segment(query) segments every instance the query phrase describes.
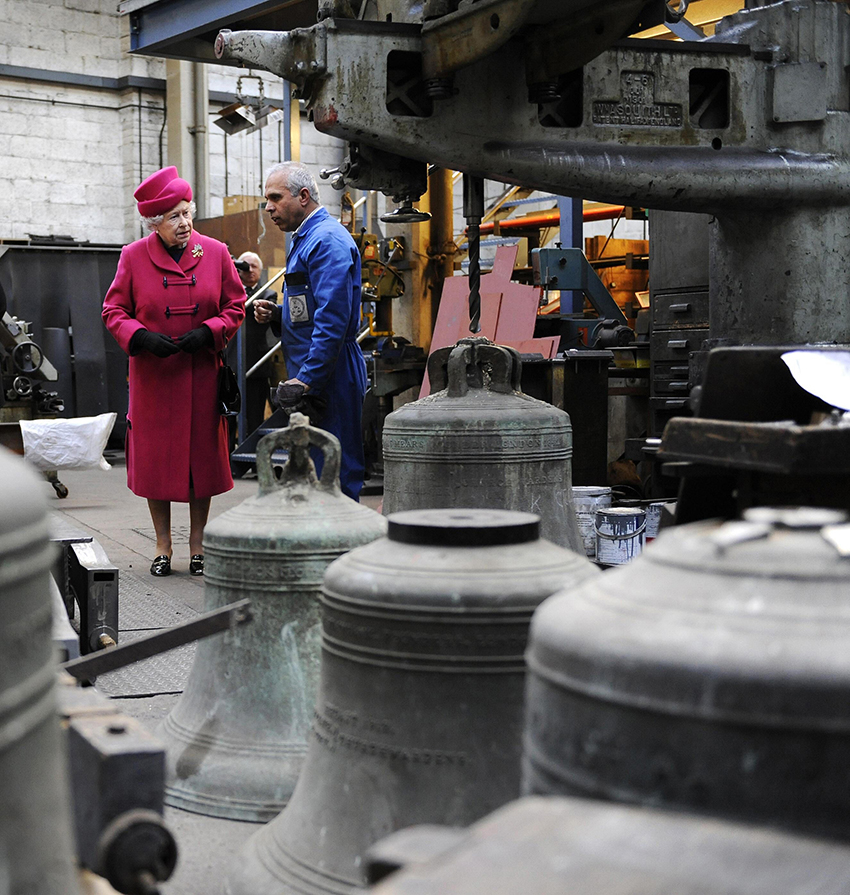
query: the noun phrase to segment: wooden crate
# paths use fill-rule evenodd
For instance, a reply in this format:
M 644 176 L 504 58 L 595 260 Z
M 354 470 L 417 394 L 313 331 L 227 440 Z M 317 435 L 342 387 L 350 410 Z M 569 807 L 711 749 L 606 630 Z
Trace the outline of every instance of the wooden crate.
M 286 265 L 285 234 L 275 226 L 263 211 L 255 210 L 225 215 L 221 217 L 198 220 L 193 224 L 198 232 L 226 243 L 232 256 L 237 257 L 246 251 L 256 252 L 263 262 L 265 268 L 280 268 Z
M 254 211 L 265 205 L 265 200 L 263 196 L 245 195 L 235 195 L 224 197 L 223 202 L 225 215 L 237 214 L 248 211 Z

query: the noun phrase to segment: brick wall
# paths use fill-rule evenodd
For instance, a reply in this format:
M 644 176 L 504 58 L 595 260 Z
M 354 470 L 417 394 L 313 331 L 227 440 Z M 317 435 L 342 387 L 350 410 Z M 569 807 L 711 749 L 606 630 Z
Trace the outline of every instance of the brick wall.
M 140 180 L 167 162 L 164 110 L 165 60 L 129 54 L 129 17 L 118 16 L 116 0 L 0 0 L 0 147 L 0 239 L 26 239 L 29 234 L 67 236 L 98 243 L 122 244 L 144 235 L 131 194 Z M 212 124 L 221 105 L 210 103 L 210 159 L 211 215 L 222 214 L 224 195 L 259 193 L 264 170 L 283 156 L 282 132 L 276 123 L 253 134 L 228 137 L 225 162 L 225 133 Z M 341 158 L 341 143 L 318 133 L 305 119 L 302 123 L 302 159 L 318 166 L 335 166 Z M 235 95 L 240 70 L 223 66 L 209 66 L 210 92 Z M 262 73 L 266 98 L 280 99 L 284 83 L 271 73 Z M 333 214 L 339 211 L 339 194 L 322 182 L 322 197 Z M 147 79 L 143 88 L 118 89 L 117 80 L 129 78 Z M 257 80 L 245 78 L 244 91 L 257 95 Z

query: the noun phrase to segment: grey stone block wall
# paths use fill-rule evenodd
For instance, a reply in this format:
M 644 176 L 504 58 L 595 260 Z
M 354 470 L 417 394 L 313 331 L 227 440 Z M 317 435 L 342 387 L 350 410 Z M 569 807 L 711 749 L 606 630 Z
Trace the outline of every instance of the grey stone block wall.
M 118 16 L 116 0 L 0 0 L 0 145 L 0 239 L 26 239 L 29 234 L 69 236 L 98 243 L 123 244 L 144 235 L 131 194 L 141 179 L 168 162 L 164 121 L 164 91 L 156 89 L 115 89 L 114 80 L 130 76 L 153 79 L 165 85 L 165 59 L 129 55 L 129 18 Z M 283 139 L 277 123 L 253 134 L 228 137 L 226 167 L 224 133 L 213 124 L 221 104 L 210 103 L 211 215 L 222 214 L 224 195 L 259 194 L 265 170 L 283 155 Z M 303 160 L 318 167 L 332 167 L 340 162 L 343 144 L 320 134 L 302 117 L 301 144 Z M 249 72 L 224 66 L 209 66 L 210 92 L 235 96 L 238 76 Z M 281 99 L 284 82 L 272 74 L 260 73 L 266 98 Z M 339 213 L 339 194 L 323 183 L 321 194 L 331 213 Z M 112 81 L 108 86 L 70 84 L 85 77 Z M 242 85 L 245 92 L 256 96 L 259 82 L 246 76 Z

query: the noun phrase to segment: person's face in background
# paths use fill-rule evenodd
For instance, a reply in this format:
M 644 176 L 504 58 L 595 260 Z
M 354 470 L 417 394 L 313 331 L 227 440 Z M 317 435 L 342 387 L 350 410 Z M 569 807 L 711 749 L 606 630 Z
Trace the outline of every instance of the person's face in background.
M 191 206 L 188 201 L 183 200 L 163 215 L 163 220 L 155 229 L 165 245 L 169 247 L 181 246 L 185 247 L 188 243 L 193 229 Z
M 248 291 L 252 290 L 259 282 L 261 274 L 261 266 L 259 261 L 256 257 L 248 256 L 243 256 L 239 259 L 249 265 L 249 270 L 238 270 L 238 274 L 243 284 Z

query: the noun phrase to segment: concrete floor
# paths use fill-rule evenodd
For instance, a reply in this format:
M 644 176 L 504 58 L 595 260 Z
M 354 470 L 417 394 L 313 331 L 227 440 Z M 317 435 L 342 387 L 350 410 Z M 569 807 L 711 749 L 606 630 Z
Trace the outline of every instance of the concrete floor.
M 154 551 L 153 531 L 146 503 L 127 489 L 123 456 L 109 457 L 113 470 L 63 471 L 59 478 L 70 490 L 65 500 L 57 498 L 52 487 L 44 483 L 51 511 L 61 517 L 64 523 L 87 533 L 98 541 L 119 571 L 119 606 L 121 601 L 121 575 L 130 581 L 152 583 L 178 605 L 182 604 L 194 611 L 204 611 L 204 579 L 188 576 L 188 506 L 174 504 L 172 524 L 175 534 L 173 574 L 165 578 L 151 578 L 148 570 Z M 177 840 L 179 851 L 178 867 L 171 879 L 162 885 L 162 895 L 220 895 L 223 878 L 244 841 L 260 827 L 256 824 L 216 819 L 166 807 L 165 820 Z M 136 718 L 151 730 L 171 709 L 180 695 L 169 693 L 139 697 L 121 697 L 112 699 L 118 709 Z M 256 493 L 256 479 L 240 479 L 231 492 L 213 498 L 210 518 L 217 516 Z M 363 503 L 377 509 L 380 496 L 364 497 Z

